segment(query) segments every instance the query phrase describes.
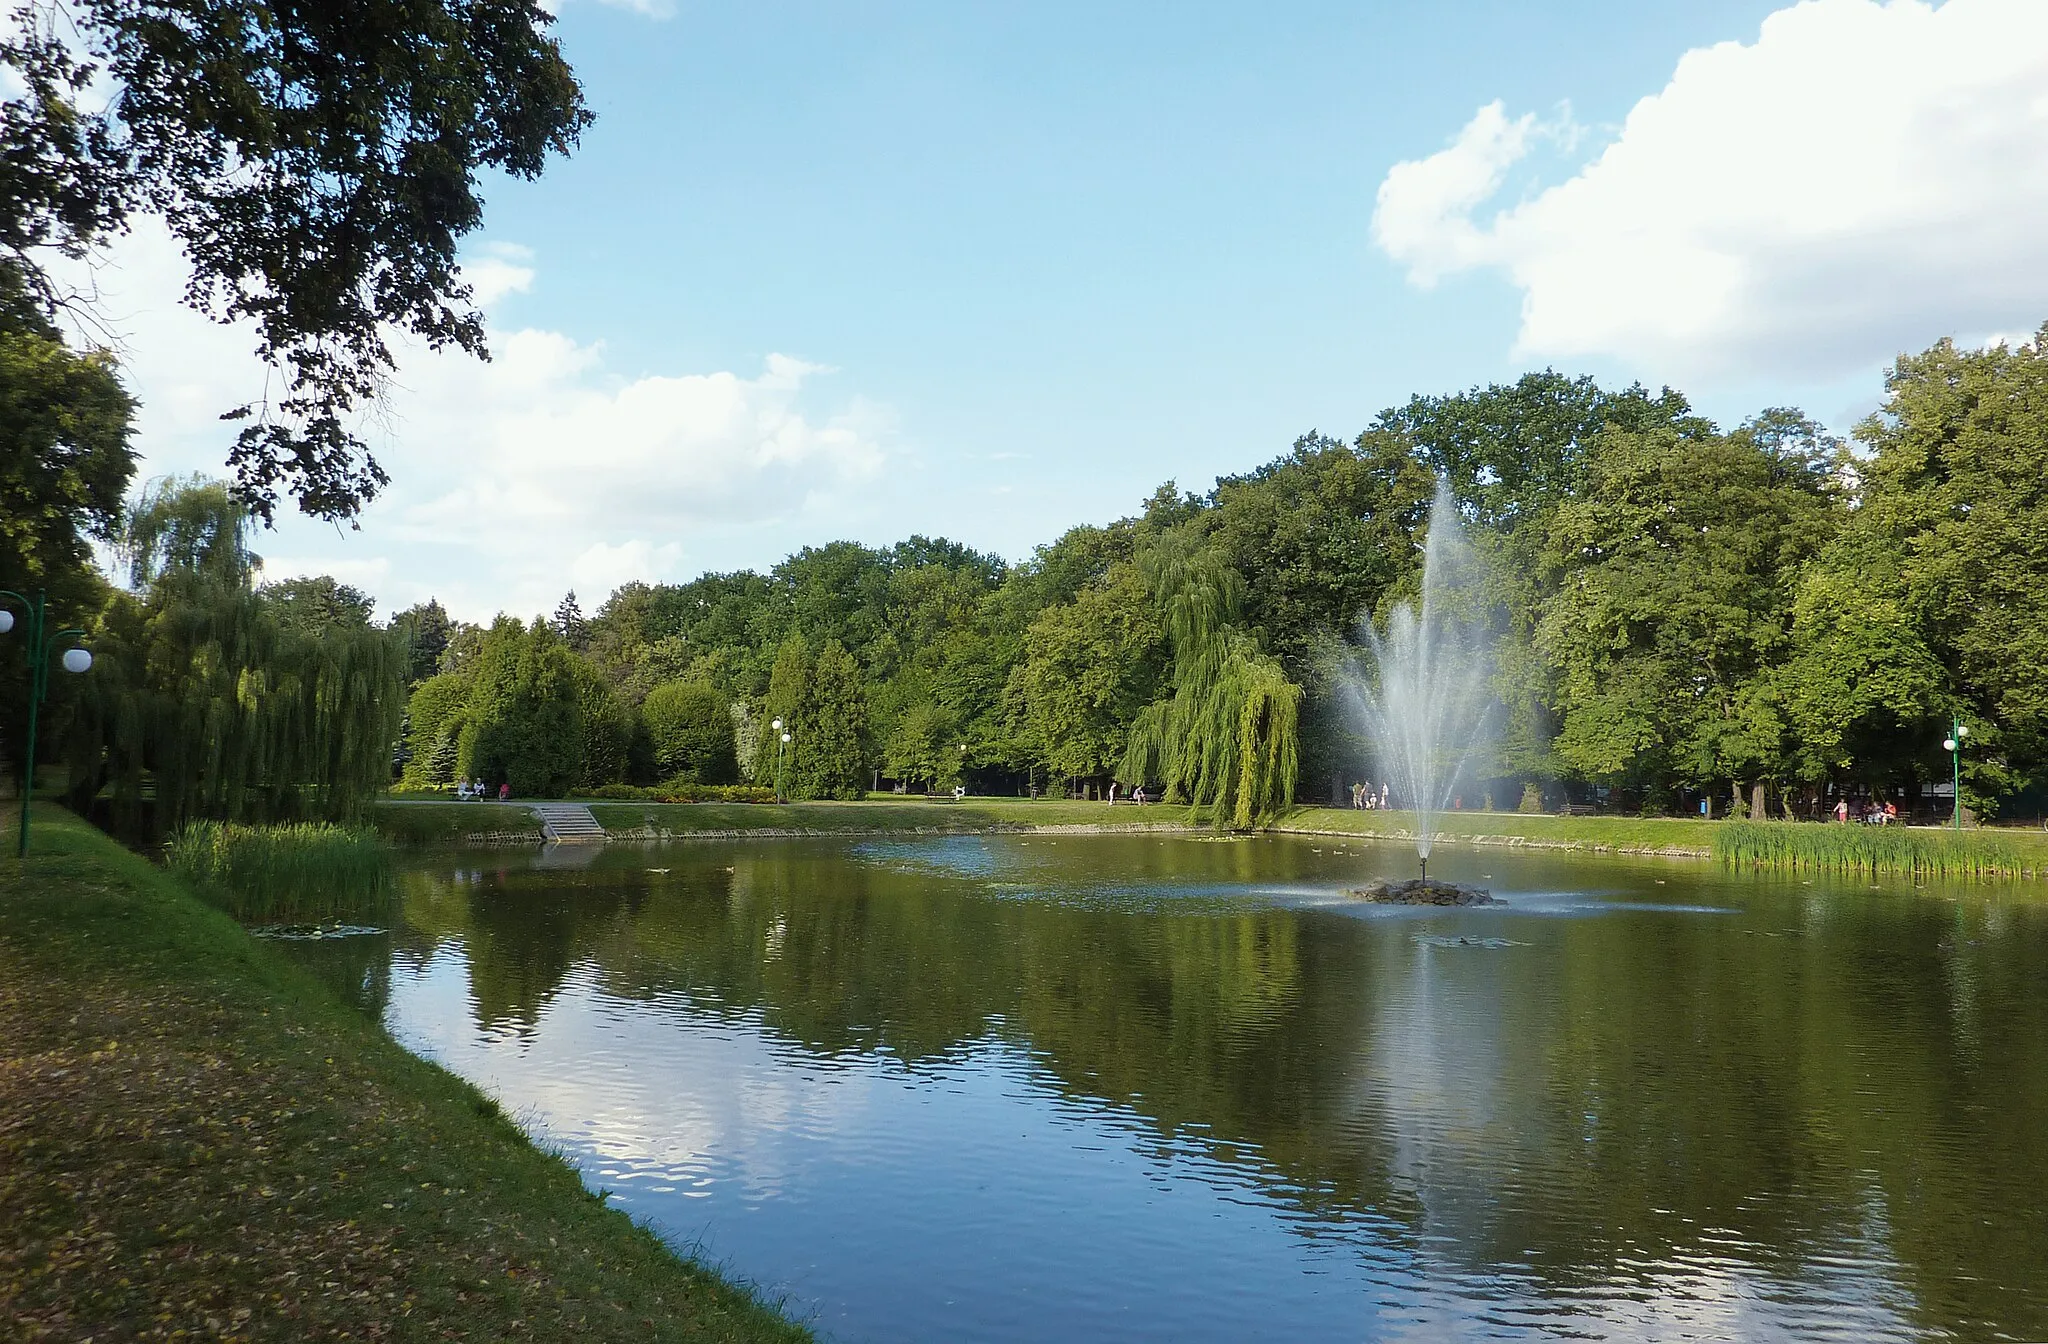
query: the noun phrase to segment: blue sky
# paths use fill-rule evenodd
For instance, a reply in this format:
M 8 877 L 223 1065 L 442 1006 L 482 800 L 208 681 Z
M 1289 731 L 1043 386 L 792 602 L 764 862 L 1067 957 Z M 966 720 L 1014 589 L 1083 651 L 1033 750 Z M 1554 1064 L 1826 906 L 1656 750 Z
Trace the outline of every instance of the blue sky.
M 1947 5 L 1818 0 L 1772 20 L 1770 2 L 1213 6 L 651 3 L 639 9 L 568 0 L 557 30 L 598 117 L 578 154 L 535 183 L 492 183 L 487 226 L 471 253 L 501 358 L 487 371 L 410 362 L 371 436 L 397 483 L 351 533 L 292 521 L 258 541 L 273 574 L 327 570 L 374 591 L 387 612 L 432 592 L 468 618 L 548 606 L 572 583 L 592 608 L 614 581 L 770 565 L 803 543 L 940 533 L 1016 559 L 1072 524 L 1127 514 L 1163 479 L 1197 489 L 1273 457 L 1308 428 L 1349 435 L 1412 392 L 1445 392 L 1545 366 L 1680 387 L 1724 423 L 1771 404 L 1796 404 L 1842 428 L 1877 400 L 1885 357 L 1943 336 L 2023 335 L 2048 314 L 2048 291 L 2004 280 L 2038 245 L 2014 230 L 1979 240 L 1953 268 L 1927 258 L 1945 220 L 1920 218 L 1915 148 L 1956 178 L 1943 191 L 1966 221 L 2048 200 L 2040 172 L 2011 173 L 2014 152 L 2040 146 L 2048 67 L 2028 57 L 1985 73 L 1980 57 L 2039 34 L 2032 0 L 1950 0 Z M 199 331 L 167 308 L 176 259 L 146 238 L 118 263 L 149 470 L 219 470 L 223 434 L 199 412 L 259 375 L 235 363 L 236 333 Z M 1970 133 L 1940 120 L 1960 95 L 2004 129 Z M 1626 283 L 1587 277 L 1612 257 Z

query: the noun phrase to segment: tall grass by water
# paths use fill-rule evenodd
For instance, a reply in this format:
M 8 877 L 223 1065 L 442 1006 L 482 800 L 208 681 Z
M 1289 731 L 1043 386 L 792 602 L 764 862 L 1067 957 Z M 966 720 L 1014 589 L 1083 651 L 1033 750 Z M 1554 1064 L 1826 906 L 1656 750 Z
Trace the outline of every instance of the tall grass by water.
M 1712 827 L 1712 847 L 1715 858 L 1732 865 L 1887 874 L 2013 877 L 2048 874 L 2048 847 L 2021 843 L 2018 838 L 1980 830 L 1965 832 L 1884 826 L 1774 822 L 1728 821 Z
M 166 846 L 167 865 L 208 899 L 238 918 L 249 920 L 309 920 L 374 917 L 387 911 L 395 890 L 389 849 L 371 829 L 320 823 L 249 825 L 203 821 L 184 826 Z

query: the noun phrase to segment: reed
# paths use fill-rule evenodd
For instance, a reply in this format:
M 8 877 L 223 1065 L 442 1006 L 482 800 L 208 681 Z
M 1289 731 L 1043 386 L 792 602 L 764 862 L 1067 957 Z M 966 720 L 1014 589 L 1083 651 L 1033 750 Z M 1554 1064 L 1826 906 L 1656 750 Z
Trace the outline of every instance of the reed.
M 311 920 L 373 917 L 387 911 L 395 890 L 388 848 L 371 829 L 322 823 L 252 825 L 204 821 L 187 824 L 166 845 L 166 865 L 212 902 L 241 920 Z
M 1713 856 L 1729 865 L 1850 872 L 1958 876 L 2016 877 L 2048 873 L 2048 854 L 1998 834 L 1976 831 L 1963 833 L 1899 827 L 1777 822 L 1729 821 L 1712 827 Z

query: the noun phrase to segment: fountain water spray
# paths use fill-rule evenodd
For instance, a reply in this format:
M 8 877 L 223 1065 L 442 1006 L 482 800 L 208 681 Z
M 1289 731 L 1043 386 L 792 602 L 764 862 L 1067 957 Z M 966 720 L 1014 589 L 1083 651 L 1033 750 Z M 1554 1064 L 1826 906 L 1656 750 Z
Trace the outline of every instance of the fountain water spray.
M 1365 619 L 1362 630 L 1370 666 L 1355 662 L 1344 679 L 1381 766 L 1415 816 L 1418 859 L 1424 880 L 1438 821 L 1489 728 L 1489 644 L 1485 594 L 1479 564 L 1460 532 L 1458 511 L 1446 488 L 1439 487 L 1430 516 L 1420 600 L 1395 605 L 1383 634 Z

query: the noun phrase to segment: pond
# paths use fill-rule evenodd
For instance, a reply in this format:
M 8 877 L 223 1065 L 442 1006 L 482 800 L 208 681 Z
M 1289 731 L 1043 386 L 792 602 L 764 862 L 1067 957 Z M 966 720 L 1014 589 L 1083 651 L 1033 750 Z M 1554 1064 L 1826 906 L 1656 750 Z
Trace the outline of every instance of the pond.
M 1343 899 L 1346 884 L 1409 871 L 1413 853 L 1357 840 L 1039 835 L 710 843 L 429 854 L 408 861 L 400 921 L 383 933 L 287 944 L 381 1018 L 399 1040 L 481 1085 L 640 1221 L 777 1300 L 829 1339 L 1936 1338 L 2048 1337 L 2048 901 L 2039 885 L 1939 885 L 1731 873 L 1706 863 L 1439 849 L 1431 873 L 1493 887 L 1504 908 L 1369 908 Z

